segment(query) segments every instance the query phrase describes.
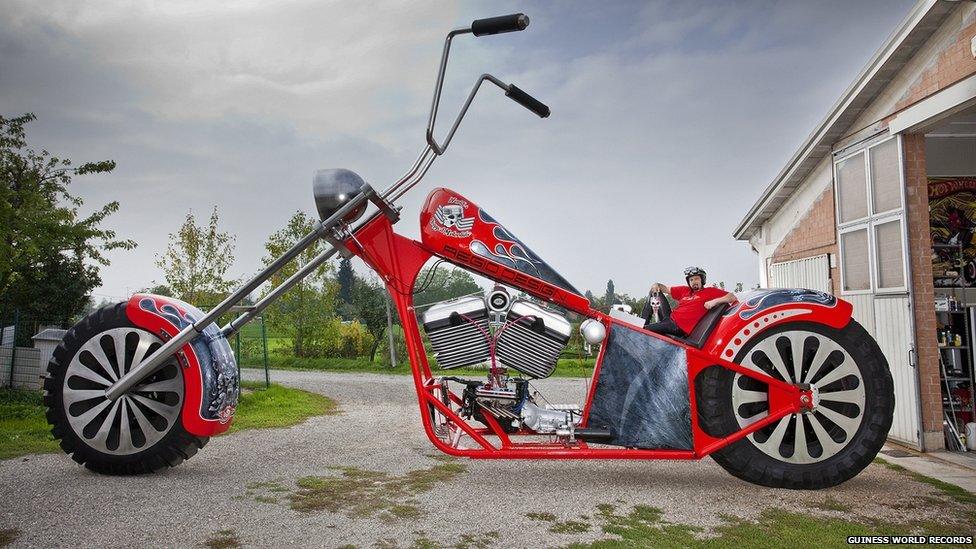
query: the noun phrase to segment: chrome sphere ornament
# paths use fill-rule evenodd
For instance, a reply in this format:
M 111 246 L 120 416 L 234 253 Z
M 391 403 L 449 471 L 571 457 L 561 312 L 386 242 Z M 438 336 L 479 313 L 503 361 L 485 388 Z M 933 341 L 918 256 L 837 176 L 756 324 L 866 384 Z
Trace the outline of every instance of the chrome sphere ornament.
M 321 221 L 325 221 L 333 215 L 344 205 L 361 194 L 366 183 L 358 174 L 346 169 L 326 169 L 316 171 L 313 180 L 313 193 L 317 210 Z M 365 201 L 360 206 L 355 208 L 342 219 L 346 223 L 352 223 L 362 216 L 367 206 Z
M 496 312 L 506 312 L 511 304 L 511 297 L 505 288 L 497 284 L 488 295 L 488 306 L 491 311 Z
M 586 319 L 581 324 L 579 329 L 582 337 L 588 344 L 595 345 L 601 343 L 604 339 L 606 335 L 606 328 L 600 321 L 593 319 Z

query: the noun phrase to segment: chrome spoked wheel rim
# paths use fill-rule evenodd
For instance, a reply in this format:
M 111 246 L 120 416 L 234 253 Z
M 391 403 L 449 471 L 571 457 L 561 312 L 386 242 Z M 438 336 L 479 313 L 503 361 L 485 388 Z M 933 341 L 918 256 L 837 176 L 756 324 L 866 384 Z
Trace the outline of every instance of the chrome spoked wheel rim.
M 62 389 L 62 403 L 69 424 L 76 435 L 93 449 L 107 454 L 128 455 L 150 448 L 167 434 L 177 421 L 184 397 L 183 374 L 175 358 L 158 371 L 113 402 L 105 397 L 104 391 L 121 376 L 162 345 L 162 341 L 154 335 L 142 329 L 123 327 L 104 331 L 88 340 L 74 356 L 66 371 Z
M 810 410 L 789 415 L 749 435 L 748 439 L 759 449 L 775 459 L 789 463 L 806 464 L 819 462 L 834 456 L 849 444 L 859 429 L 864 417 L 865 400 L 864 381 L 860 370 L 850 354 L 840 345 L 825 335 L 805 330 L 792 330 L 772 335 L 762 340 L 750 350 L 740 363 L 744 366 L 786 382 L 811 388 L 814 404 Z M 767 385 L 737 373 L 733 379 L 732 398 L 733 411 L 740 427 L 746 427 L 769 416 Z

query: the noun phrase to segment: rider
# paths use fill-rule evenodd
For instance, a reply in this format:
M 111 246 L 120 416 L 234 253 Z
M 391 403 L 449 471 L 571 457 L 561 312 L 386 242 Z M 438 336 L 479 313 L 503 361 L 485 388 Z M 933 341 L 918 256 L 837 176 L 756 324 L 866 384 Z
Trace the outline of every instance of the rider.
M 660 283 L 652 284 L 651 294 L 658 292 L 669 295 L 678 302 L 675 308 L 672 312 L 667 299 L 660 300 L 660 322 L 650 322 L 651 305 L 649 300 L 645 305 L 641 316 L 646 320 L 645 329 L 656 333 L 681 337 L 687 337 L 707 311 L 721 304 L 730 304 L 736 301 L 735 295 L 717 287 L 705 287 L 706 273 L 701 267 L 687 267 L 684 272 L 687 286 L 675 286 L 670 288 Z

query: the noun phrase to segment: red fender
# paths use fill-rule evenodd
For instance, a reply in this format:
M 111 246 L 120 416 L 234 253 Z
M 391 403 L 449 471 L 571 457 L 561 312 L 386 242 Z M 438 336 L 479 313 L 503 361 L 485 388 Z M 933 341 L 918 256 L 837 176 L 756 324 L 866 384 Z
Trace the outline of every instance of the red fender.
M 830 294 L 813 290 L 799 289 L 763 289 L 749 292 L 739 297 L 739 302 L 726 312 L 707 342 L 703 347 L 704 351 L 731 361 L 746 344 L 757 335 L 772 327 L 788 322 L 807 321 L 827 325 L 834 328 L 842 328 L 850 322 L 853 308 L 850 303 Z
M 215 324 L 210 324 L 201 334 L 182 347 L 176 355 L 184 373 L 184 399 L 181 416 L 185 431 L 197 436 L 210 437 L 226 431 L 230 426 L 239 395 L 239 383 L 236 361 L 230 346 Z M 156 295 L 136 294 L 131 297 L 126 306 L 126 315 L 133 324 L 154 334 L 166 341 L 205 315 L 200 310 L 178 299 Z

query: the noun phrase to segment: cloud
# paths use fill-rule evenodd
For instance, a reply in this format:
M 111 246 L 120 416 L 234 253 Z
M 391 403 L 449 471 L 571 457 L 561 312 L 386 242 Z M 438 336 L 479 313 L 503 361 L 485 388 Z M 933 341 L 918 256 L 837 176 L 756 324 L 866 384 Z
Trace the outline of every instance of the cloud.
M 118 199 L 123 209 L 109 222 L 121 235 L 140 242 L 137 251 L 114 254 L 100 293 L 118 296 L 161 278 L 152 261 L 190 208 L 202 213 L 217 203 L 224 226 L 239 237 L 236 270 L 241 276 L 257 269 L 266 236 L 284 224 L 295 209 L 313 212 L 309 183 L 316 168 L 348 167 L 381 189 L 397 178 L 419 152 L 444 32 L 481 16 L 525 10 L 533 20 L 527 32 L 481 38 L 459 37 L 454 46 L 437 131 L 442 136 L 478 74 L 488 71 L 533 93 L 553 108 L 551 119 L 539 120 L 491 87 L 478 97 L 447 155 L 438 159 L 423 185 L 406 197 L 400 231 L 417 236 L 416 214 L 428 188 L 448 185 L 482 205 L 578 287 L 600 293 L 610 277 L 620 291 L 640 295 L 653 280 L 676 281 L 687 264 L 705 264 L 714 280 L 756 282 L 755 255 L 729 237 L 733 226 L 910 5 L 910 1 L 845 3 L 580 3 L 572 4 L 345 2 L 33 2 L 5 0 L 0 30 L 0 101 L 7 115 L 33 110 L 40 118 L 31 129 L 32 143 L 78 161 L 113 157 L 120 165 L 113 175 L 77 179 L 74 190 L 94 205 Z

